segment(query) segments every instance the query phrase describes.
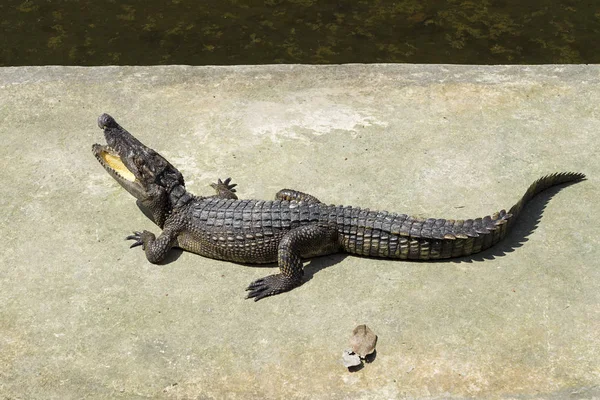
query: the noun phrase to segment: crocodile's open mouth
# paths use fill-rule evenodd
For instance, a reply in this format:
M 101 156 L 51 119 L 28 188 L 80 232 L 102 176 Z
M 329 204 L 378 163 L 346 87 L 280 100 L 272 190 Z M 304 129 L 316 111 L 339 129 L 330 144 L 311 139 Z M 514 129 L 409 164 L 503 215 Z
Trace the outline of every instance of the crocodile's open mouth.
M 93 147 L 93 151 L 95 156 L 104 168 L 109 172 L 111 172 L 117 175 L 123 179 L 131 182 L 135 182 L 136 178 L 134 174 L 128 169 L 119 156 L 113 149 L 108 146 L 103 146 L 96 143 Z
M 98 119 L 98 125 L 103 131 L 106 144 L 93 144 L 92 150 L 95 157 L 108 174 L 132 195 L 142 201 L 150 201 L 158 190 L 164 192 L 166 187 L 170 189 L 177 185 L 185 186 L 181 173 L 159 154 L 152 149 L 146 146 L 124 129 L 108 114 L 102 114 Z

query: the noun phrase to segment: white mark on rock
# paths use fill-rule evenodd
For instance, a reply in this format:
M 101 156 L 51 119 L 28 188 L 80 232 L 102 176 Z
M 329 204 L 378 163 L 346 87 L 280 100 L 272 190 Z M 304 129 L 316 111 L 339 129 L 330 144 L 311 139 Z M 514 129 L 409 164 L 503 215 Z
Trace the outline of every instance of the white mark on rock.
M 335 101 L 328 97 L 319 96 L 314 93 L 294 95 L 280 102 L 266 101 L 256 101 L 249 103 L 244 111 L 243 123 L 254 135 L 269 136 L 275 141 L 280 137 L 299 139 L 298 130 L 305 130 L 317 136 L 327 134 L 335 130 L 341 130 L 353 132 L 357 132 L 359 128 L 373 125 L 388 126 L 387 122 L 381 121 L 373 115 L 376 110 L 370 110 L 366 107 L 355 107 Z

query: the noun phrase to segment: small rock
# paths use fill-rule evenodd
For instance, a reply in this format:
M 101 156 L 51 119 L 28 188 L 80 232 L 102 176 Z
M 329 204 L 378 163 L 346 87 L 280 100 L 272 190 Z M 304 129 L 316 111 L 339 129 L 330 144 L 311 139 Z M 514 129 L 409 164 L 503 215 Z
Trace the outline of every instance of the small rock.
M 349 349 L 345 350 L 344 351 L 342 357 L 342 362 L 345 367 L 348 368 L 360 365 L 362 364 L 360 357 Z
M 352 351 L 362 358 L 364 358 L 368 355 L 374 352 L 377 341 L 377 337 L 371 329 L 365 325 L 359 325 L 353 330 L 353 334 L 350 339 L 350 343 L 352 348 Z

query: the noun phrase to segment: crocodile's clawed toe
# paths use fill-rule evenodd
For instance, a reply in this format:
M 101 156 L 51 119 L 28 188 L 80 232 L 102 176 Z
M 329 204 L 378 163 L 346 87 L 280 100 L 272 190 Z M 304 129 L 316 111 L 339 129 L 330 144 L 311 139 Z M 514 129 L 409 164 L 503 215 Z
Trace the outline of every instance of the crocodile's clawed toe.
M 218 191 L 221 190 L 225 190 L 230 191 L 235 193 L 237 189 L 233 189 L 238 185 L 236 184 L 230 184 L 232 178 L 228 178 L 223 181 L 220 179 L 215 183 L 210 184 L 211 187 Z
M 238 185 L 236 184 L 231 184 L 230 186 L 231 179 L 232 178 L 228 177 L 222 183 L 223 184 L 230 190 L 234 192 L 237 191 L 234 189 L 232 189 Z M 221 183 L 221 180 L 219 178 L 219 183 Z
M 141 232 L 137 231 L 136 231 L 132 233 L 134 234 L 126 237 L 125 240 L 132 240 L 136 241 L 129 247 L 132 248 L 136 247 L 142 245 L 143 245 L 142 234 Z
M 249 292 L 245 299 L 253 298 L 255 302 L 267 296 L 271 295 L 268 285 L 265 281 L 266 278 L 261 278 L 251 283 L 246 289 Z
M 281 274 L 274 274 L 276 275 L 271 275 L 258 279 L 250 284 L 246 289 L 250 293 L 245 297 L 248 299 L 253 298 L 255 302 L 266 297 L 288 291 L 300 285 L 301 281 L 300 280 L 287 277 Z

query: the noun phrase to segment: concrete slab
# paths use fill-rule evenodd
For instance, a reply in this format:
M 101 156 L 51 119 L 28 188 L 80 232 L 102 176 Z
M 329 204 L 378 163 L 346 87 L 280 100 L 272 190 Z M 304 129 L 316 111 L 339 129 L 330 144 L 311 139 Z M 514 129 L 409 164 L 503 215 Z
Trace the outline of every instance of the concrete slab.
M 600 66 L 533 66 L 346 65 L 342 66 L 168 67 L 29 67 L 0 69 L 0 199 L 2 240 L 0 278 L 0 392 L 4 398 L 41 399 L 99 398 L 387 399 L 396 398 L 592 398 L 600 396 L 600 252 L 599 197 Z M 249 267 L 179 252 L 167 266 L 149 265 L 140 249 L 130 250 L 123 238 L 133 230 L 158 230 L 136 207 L 133 199 L 104 172 L 90 152 L 91 143 L 103 141 L 95 120 L 103 111 L 111 114 L 138 138 L 161 153 L 183 172 L 192 193 L 210 194 L 209 182 L 232 175 L 243 198 L 270 198 L 283 186 L 307 191 L 325 201 L 435 217 L 459 218 L 478 217 L 512 205 L 535 178 L 556 171 L 580 171 L 588 174 L 588 181 L 537 197 L 505 243 L 479 258 L 451 262 L 423 263 L 336 256 L 311 260 L 306 266 L 308 281 L 294 291 L 255 303 L 244 299 L 244 288 L 250 281 L 273 272 L 275 267 Z M 379 335 L 377 359 L 358 372 L 349 373 L 340 363 L 353 327 L 365 323 Z

